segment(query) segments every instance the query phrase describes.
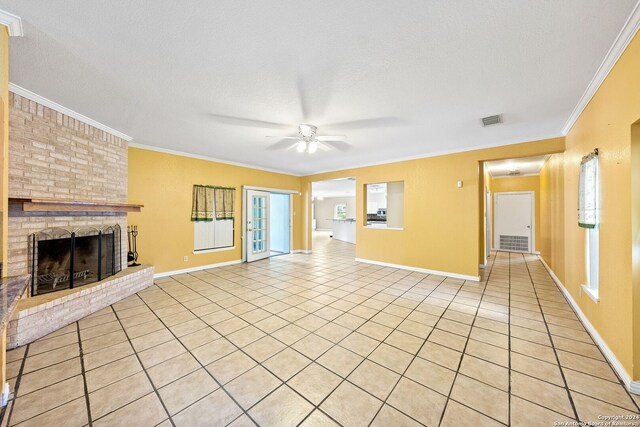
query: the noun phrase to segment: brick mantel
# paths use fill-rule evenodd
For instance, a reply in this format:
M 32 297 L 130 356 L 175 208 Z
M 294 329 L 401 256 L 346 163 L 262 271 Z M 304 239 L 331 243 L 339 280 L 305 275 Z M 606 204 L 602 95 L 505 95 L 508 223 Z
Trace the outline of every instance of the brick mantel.
M 18 204 L 21 208 L 23 212 L 102 212 L 106 213 L 129 212 L 140 212 L 143 205 L 139 204 L 104 202 L 96 202 L 73 200 L 39 199 L 25 198 L 9 198 L 9 204 Z

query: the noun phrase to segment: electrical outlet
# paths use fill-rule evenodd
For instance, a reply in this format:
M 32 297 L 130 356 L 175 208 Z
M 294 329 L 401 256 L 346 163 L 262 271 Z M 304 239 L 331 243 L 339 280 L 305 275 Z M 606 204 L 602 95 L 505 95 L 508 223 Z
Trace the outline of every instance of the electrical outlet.
M 183 259 L 184 262 L 188 262 L 188 256 L 184 256 Z

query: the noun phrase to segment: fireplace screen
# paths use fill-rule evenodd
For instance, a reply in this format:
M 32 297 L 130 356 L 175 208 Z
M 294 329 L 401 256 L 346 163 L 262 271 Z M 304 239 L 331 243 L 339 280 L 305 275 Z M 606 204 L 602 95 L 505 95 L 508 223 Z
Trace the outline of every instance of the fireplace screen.
M 120 271 L 121 267 L 121 230 L 118 224 L 99 228 L 86 227 L 69 230 L 64 228 L 50 228 L 31 235 L 31 268 L 32 280 L 31 295 L 35 295 L 77 287 L 102 280 Z

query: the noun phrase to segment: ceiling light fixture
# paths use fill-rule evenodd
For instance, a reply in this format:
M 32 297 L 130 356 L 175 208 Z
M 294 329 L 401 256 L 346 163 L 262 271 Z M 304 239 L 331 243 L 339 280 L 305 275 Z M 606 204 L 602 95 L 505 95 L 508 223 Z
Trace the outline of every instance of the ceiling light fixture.
M 296 144 L 296 148 L 297 152 L 302 153 L 306 151 L 307 149 L 307 142 L 303 140 L 301 140 Z
M 313 154 L 317 151 L 318 147 L 318 143 L 315 141 L 313 140 L 309 142 L 307 147 L 307 151 L 309 154 Z

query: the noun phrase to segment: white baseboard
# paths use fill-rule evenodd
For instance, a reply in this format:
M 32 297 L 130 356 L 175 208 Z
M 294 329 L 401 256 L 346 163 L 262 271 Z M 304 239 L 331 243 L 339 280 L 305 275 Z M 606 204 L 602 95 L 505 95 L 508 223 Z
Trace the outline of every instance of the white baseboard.
M 523 252 L 519 251 L 511 251 L 502 249 L 492 248 L 491 247 L 491 251 L 494 252 L 500 252 L 498 251 L 504 252 L 523 253 Z M 540 251 L 534 251 L 530 253 L 536 255 L 541 255 Z M 527 252 L 524 252 L 525 255 Z
M 629 391 L 635 394 L 640 394 L 640 381 L 632 381 L 631 377 L 624 367 L 588 319 L 572 296 L 563 284 L 543 259 L 539 257 L 540 260 L 573 309 L 576 313 L 583 324 L 594 340 L 597 345 L 601 350 L 605 357 L 612 366 Z
M 428 274 L 432 274 L 450 277 L 460 279 L 473 281 L 480 282 L 480 276 L 463 275 L 461 274 L 427 269 L 383 262 L 359 258 L 356 258 L 355 261 L 370 264 L 400 269 L 419 272 Z
M 200 266 L 183 269 L 164 272 L 154 274 L 154 279 L 159 278 L 175 275 L 183 274 L 208 269 L 222 267 L 242 263 L 242 260 L 233 260 L 229 261 L 220 263 L 204 265 Z
M 307 250 L 297 249 L 299 250 L 294 250 L 290 252 L 293 254 L 311 254 L 312 252 L 312 250 Z

